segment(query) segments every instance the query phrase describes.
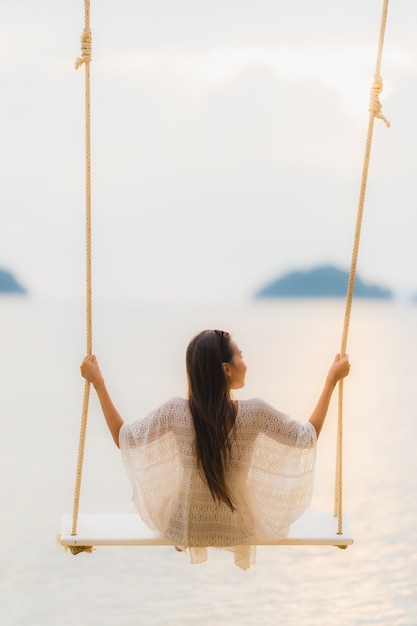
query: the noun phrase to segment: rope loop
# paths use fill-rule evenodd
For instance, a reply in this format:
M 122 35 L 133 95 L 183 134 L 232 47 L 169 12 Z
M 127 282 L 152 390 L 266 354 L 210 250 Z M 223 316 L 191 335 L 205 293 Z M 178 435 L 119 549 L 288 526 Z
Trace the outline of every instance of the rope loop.
M 383 78 L 379 75 L 374 76 L 374 81 L 371 87 L 369 108 L 369 112 L 373 114 L 375 118 L 382 119 L 387 127 L 390 127 L 390 123 L 385 117 L 382 113 L 382 105 L 379 99 L 380 94 L 382 93 L 383 87 Z
M 92 59 L 92 33 L 90 29 L 84 28 L 83 32 L 81 36 L 81 57 L 77 57 L 75 64 L 75 69 L 79 69 L 84 63 L 90 63 Z

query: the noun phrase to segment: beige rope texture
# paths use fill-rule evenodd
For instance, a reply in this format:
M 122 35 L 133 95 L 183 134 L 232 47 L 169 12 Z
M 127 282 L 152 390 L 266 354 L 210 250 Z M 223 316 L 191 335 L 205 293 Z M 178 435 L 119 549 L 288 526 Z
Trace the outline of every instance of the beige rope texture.
M 388 0 L 383 0 L 383 5 L 379 37 L 378 51 L 374 79 L 371 90 L 369 109 L 369 119 L 365 150 L 355 231 L 346 301 L 344 322 L 340 352 L 343 356 L 346 351 L 352 304 L 362 223 L 372 142 L 375 117 L 382 119 L 387 126 L 391 125 L 382 114 L 382 106 L 379 100 L 379 96 L 382 91 L 382 80 L 380 73 L 388 9 Z M 334 515 L 338 518 L 338 534 L 343 534 L 342 509 L 342 486 L 343 478 L 342 474 L 343 456 L 343 380 L 340 380 L 338 388 L 338 415 L 337 430 L 336 465 Z
M 92 278 L 91 231 L 91 143 L 90 120 L 90 67 L 92 48 L 92 37 L 90 27 L 90 0 L 85 0 L 84 4 L 85 24 L 81 39 L 81 48 L 82 56 L 76 59 L 75 69 L 85 65 L 85 172 L 86 194 L 85 200 L 86 252 L 86 348 L 87 356 L 92 356 Z M 73 504 L 72 535 L 77 535 L 77 527 L 84 455 L 88 416 L 88 410 L 90 391 L 90 383 L 85 380 L 84 389 L 80 433 Z M 91 551 L 90 547 L 70 547 L 73 554 L 83 551 Z

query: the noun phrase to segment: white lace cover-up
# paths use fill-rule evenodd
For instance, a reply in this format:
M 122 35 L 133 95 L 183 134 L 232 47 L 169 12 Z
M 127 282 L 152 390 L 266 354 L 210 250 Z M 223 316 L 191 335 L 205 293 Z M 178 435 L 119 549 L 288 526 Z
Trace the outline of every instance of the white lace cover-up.
M 133 501 L 140 516 L 149 527 L 174 540 L 176 544 L 189 548 L 190 562 L 201 563 L 207 559 L 207 547 L 227 548 L 234 552 L 236 565 L 246 569 L 255 561 L 255 549 L 250 540 L 278 539 L 286 535 L 289 526 L 309 507 L 312 492 L 317 439 L 315 429 L 309 422 L 301 423 L 278 411 L 263 400 L 255 399 L 239 401 L 234 431 L 230 433 L 231 455 L 226 478 L 236 509 L 233 513 L 226 505 L 215 502 L 197 467 L 194 446 L 195 437 L 191 415 L 186 398 L 172 398 L 142 420 L 122 426 L 118 437 L 124 463 L 133 488 Z

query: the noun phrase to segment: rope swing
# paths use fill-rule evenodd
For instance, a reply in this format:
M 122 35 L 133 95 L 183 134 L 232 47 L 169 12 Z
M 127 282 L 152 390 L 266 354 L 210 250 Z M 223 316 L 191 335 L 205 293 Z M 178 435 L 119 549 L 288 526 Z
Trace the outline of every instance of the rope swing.
M 92 35 L 90 27 L 90 0 L 84 0 L 84 9 L 85 24 L 81 39 L 81 57 L 77 58 L 75 64 L 75 70 L 84 65 L 85 69 L 85 181 L 86 185 L 85 194 L 85 219 L 86 235 L 85 240 L 86 248 L 85 252 L 86 256 L 86 356 L 91 357 L 93 352 L 92 347 L 92 257 L 91 234 L 91 117 L 90 94 L 90 65 L 92 57 Z M 87 429 L 90 388 L 90 383 L 85 380 L 83 399 L 77 463 L 73 506 L 72 529 L 71 534 L 76 537 L 77 531 L 84 453 Z M 72 546 L 70 551 L 75 554 L 81 551 L 91 551 L 90 547 L 79 548 Z
M 347 292 L 344 321 L 340 351 L 341 355 L 345 355 L 346 351 L 351 313 L 354 288 L 364 208 L 370 158 L 375 118 L 382 119 L 388 128 L 390 124 L 382 114 L 382 106 L 379 100 L 379 96 L 382 91 L 383 82 L 380 73 L 388 9 L 388 0 L 383 0 L 383 4 L 380 28 L 378 49 L 375 73 L 370 95 L 369 112 L 369 119 L 360 189 L 353 246 Z M 343 378 L 338 382 L 338 410 L 336 456 L 335 492 L 334 503 L 334 514 L 338 519 L 338 535 L 343 533 L 342 509 L 343 473 L 342 469 L 343 461 Z
M 78 532 L 79 507 L 84 455 L 87 427 L 90 390 L 90 383 L 86 381 L 84 387 L 71 527 L 71 531 L 68 530 L 70 516 L 64 516 L 61 538 L 61 544 L 69 548 L 73 554 L 85 551 L 92 552 L 92 545 L 171 545 L 171 541 L 148 529 L 140 520 L 138 515 L 94 516 L 81 516 L 88 531 Z M 324 514 L 306 513 L 292 526 L 286 539 L 270 543 L 290 545 L 329 544 L 345 548 L 353 542 L 346 530 L 347 521 L 344 517 L 342 509 L 343 475 L 342 469 L 343 459 L 343 379 L 340 379 L 338 389 L 338 407 L 334 509 L 333 514 Z M 388 0 L 383 0 L 383 5 L 376 67 L 370 96 L 369 111 L 369 119 L 356 222 L 347 293 L 340 353 L 345 356 L 348 336 L 364 207 L 369 165 L 375 118 L 383 120 L 387 127 L 391 125 L 382 114 L 382 106 L 379 100 L 383 84 L 380 72 L 388 9 Z M 84 0 L 85 25 L 81 38 L 81 57 L 77 58 L 75 64 L 76 70 L 84 64 L 85 72 L 85 185 L 86 263 L 86 355 L 92 357 L 92 262 L 91 239 L 91 148 L 90 125 L 90 65 L 92 58 L 92 36 L 90 28 L 90 0 Z M 337 532 L 328 529 L 330 516 L 334 522 L 337 517 Z

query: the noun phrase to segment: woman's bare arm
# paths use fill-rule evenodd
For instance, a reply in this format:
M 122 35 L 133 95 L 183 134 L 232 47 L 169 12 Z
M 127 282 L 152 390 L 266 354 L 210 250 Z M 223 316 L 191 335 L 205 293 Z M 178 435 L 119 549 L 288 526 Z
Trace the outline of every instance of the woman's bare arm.
M 101 407 L 104 416 L 108 427 L 115 443 L 119 448 L 119 431 L 124 422 L 122 418 L 113 403 L 105 384 L 104 378 L 100 370 L 96 357 L 92 356 L 91 358 L 85 357 L 81 365 L 81 373 L 83 377 L 93 385 L 97 394 Z
M 350 370 L 348 355 L 341 357 L 338 353 L 328 373 L 323 390 L 315 407 L 310 417 L 309 421 L 314 427 L 318 437 L 320 433 L 326 417 L 333 392 L 338 381 L 348 375 Z

